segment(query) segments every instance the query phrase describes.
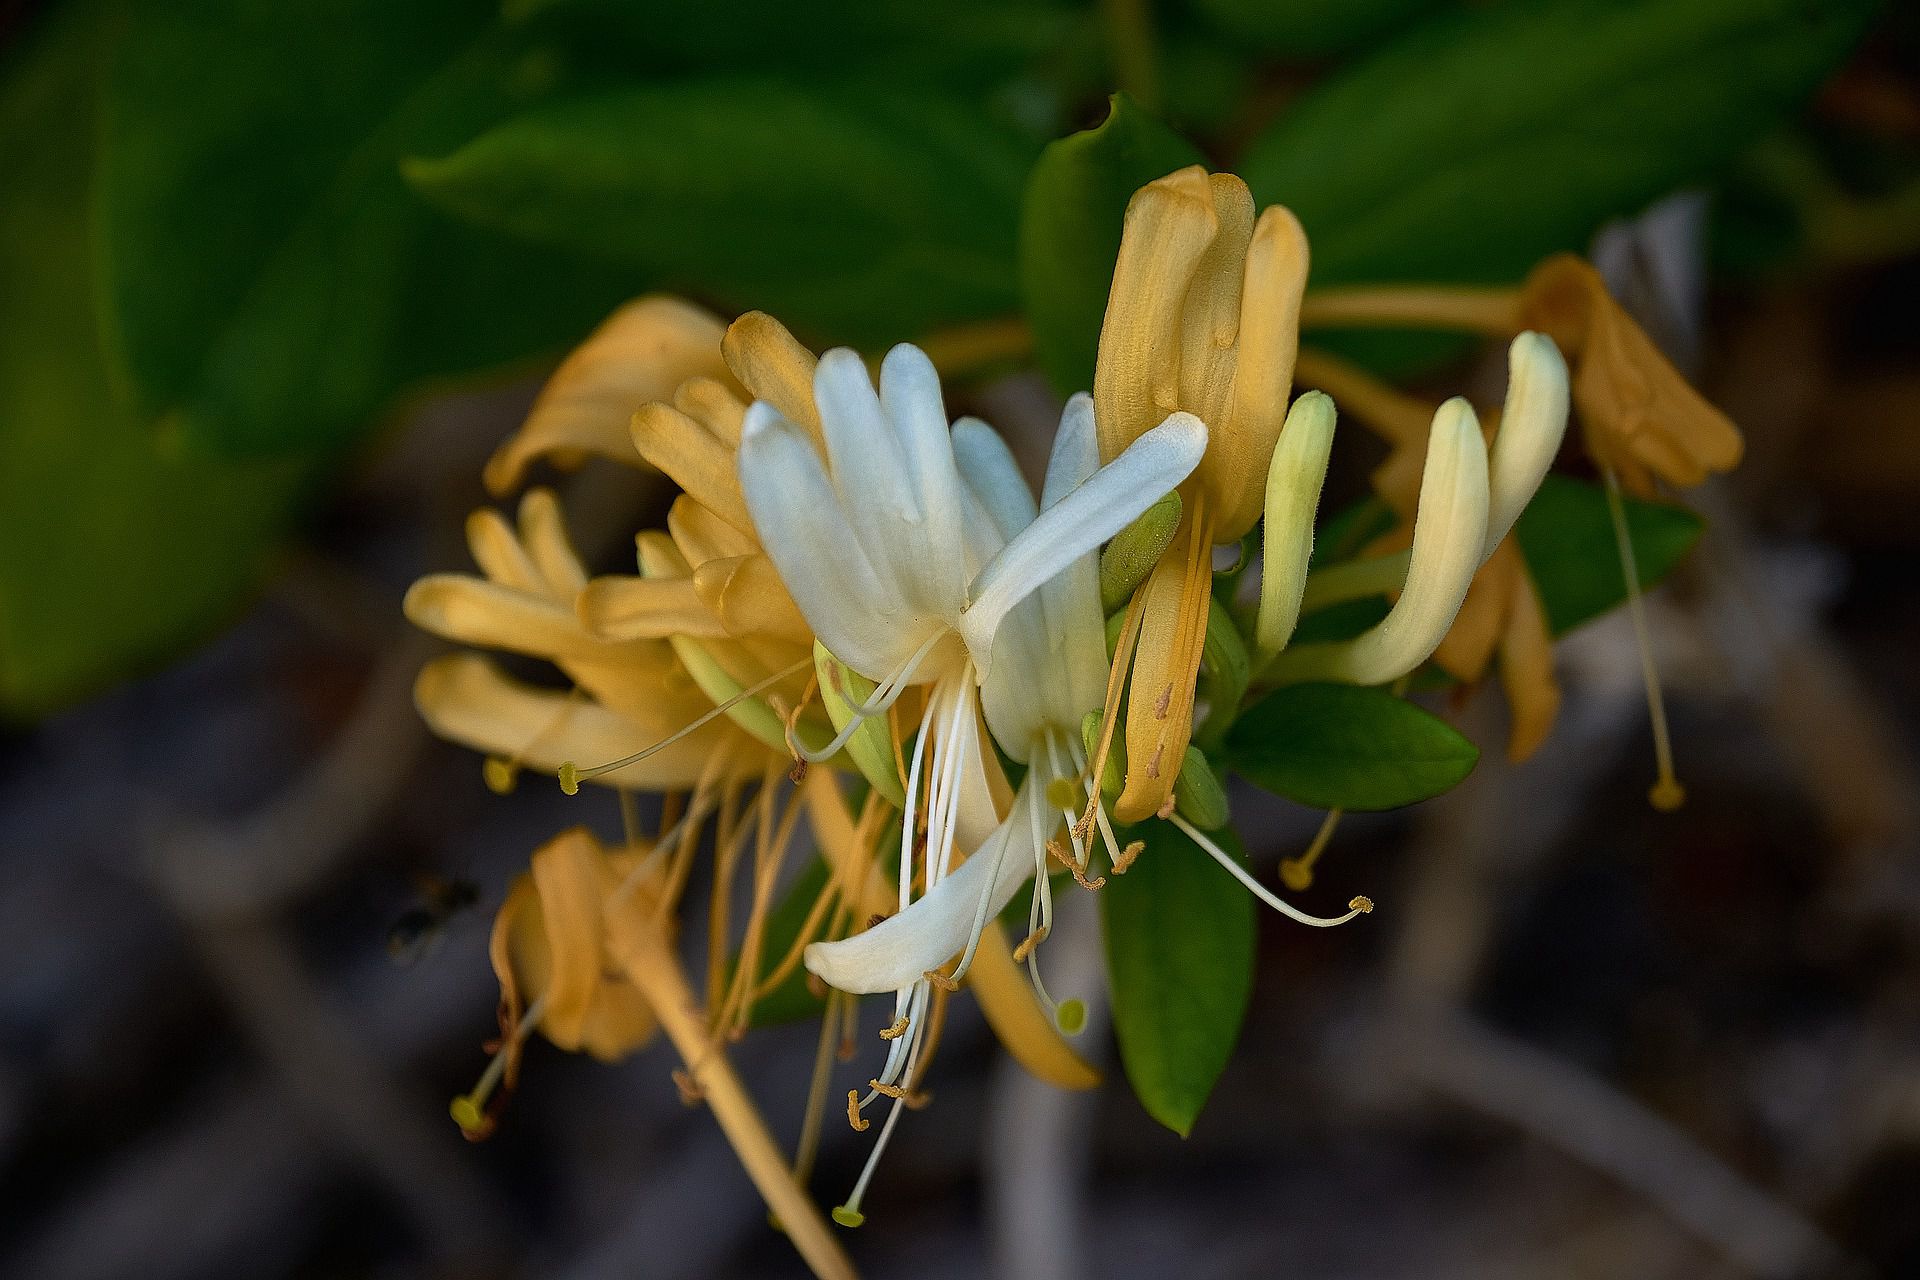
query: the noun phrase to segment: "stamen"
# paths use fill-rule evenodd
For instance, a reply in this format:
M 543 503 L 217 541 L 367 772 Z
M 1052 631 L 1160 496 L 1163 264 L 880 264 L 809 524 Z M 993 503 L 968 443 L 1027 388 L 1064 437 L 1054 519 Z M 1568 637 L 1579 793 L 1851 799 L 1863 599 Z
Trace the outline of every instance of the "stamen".
M 543 1015 L 546 998 L 544 993 L 528 1006 L 495 1051 L 478 1081 L 468 1093 L 454 1098 L 448 1106 L 451 1117 L 470 1141 L 481 1141 L 493 1131 L 495 1120 L 488 1112 L 488 1101 L 504 1078 L 511 1064 Z
M 569 690 L 561 705 L 545 723 L 517 750 L 509 756 L 488 756 L 483 764 L 483 779 L 489 790 L 498 795 L 508 795 L 515 787 L 520 772 L 528 755 L 557 731 L 577 705 L 584 701 L 584 692 L 576 685 Z
M 892 1024 L 878 1033 L 882 1040 L 891 1041 L 896 1039 L 907 1031 L 910 1025 L 910 1021 L 906 1016 L 901 1016 Z
M 1144 592 L 1135 592 L 1125 614 L 1112 659 L 1097 743 L 1087 773 L 1093 784 L 1089 794 L 1089 803 L 1075 829 L 1083 836 L 1092 828 L 1099 805 L 1099 783 L 1102 778 L 1118 722 L 1121 698 L 1140 634 L 1144 616 Z
M 847 1113 L 850 1126 L 855 1132 L 866 1132 L 871 1124 L 862 1117 L 860 1096 L 858 1089 L 848 1089 L 847 1094 Z
M 922 976 L 924 980 L 944 991 L 953 992 L 959 990 L 959 983 L 956 976 L 949 976 L 935 969 L 922 972 Z
M 1130 868 L 1144 850 L 1145 846 L 1144 841 L 1136 840 L 1128 843 L 1112 860 L 1112 871 L 1114 875 L 1122 875 Z M 1110 830 L 1107 835 L 1112 839 Z
M 1281 881 L 1293 892 L 1303 892 L 1311 887 L 1315 865 L 1328 843 L 1344 811 L 1337 808 L 1328 811 L 1308 848 L 1298 857 L 1283 860 L 1280 866 Z
M 869 1081 L 870 1087 L 876 1093 L 897 1100 L 905 1101 L 908 1096 L 908 1090 L 901 1086 L 890 1084 L 875 1079 Z
M 1658 811 L 1672 812 L 1685 803 L 1685 790 L 1675 774 L 1670 737 L 1659 673 L 1653 653 L 1635 555 L 1618 480 L 1612 468 L 1603 464 L 1601 471 L 1625 582 L 1629 614 L 1635 633 L 1645 685 L 1656 759 L 1657 779 L 1647 794 L 1651 805 Z
M 816 749 L 807 747 L 800 742 L 790 726 L 786 735 L 789 750 L 799 760 L 810 763 L 822 763 L 830 759 L 848 743 L 870 717 L 888 712 L 909 686 L 913 674 L 935 646 L 948 633 L 938 630 L 925 641 L 876 690 L 867 702 L 848 704 L 849 720 L 825 747 Z
M 810 1175 L 818 1150 L 823 1122 L 825 1101 L 831 1074 L 833 1032 L 837 1018 L 837 1009 L 831 998 L 823 1014 L 800 1136 L 797 1144 L 794 1165 L 794 1180 L 804 1185 Z
M 1051 933 L 1049 927 L 1044 926 L 1027 936 L 1013 951 L 1013 957 L 1016 963 L 1024 963 L 1042 941 Z
M 693 733 L 745 700 L 761 693 L 806 668 L 810 661 L 803 659 L 728 698 L 681 729 L 641 751 L 620 759 L 584 769 L 579 768 L 574 761 L 563 761 L 559 767 L 558 774 L 562 790 L 569 795 L 577 794 L 579 781 L 607 774 L 639 762 Z
M 1347 923 L 1359 915 L 1369 913 L 1374 905 L 1369 898 L 1357 897 L 1350 901 L 1348 914 L 1338 917 L 1326 918 L 1309 915 L 1274 895 L 1262 885 L 1234 858 L 1221 849 L 1204 833 L 1176 813 L 1169 820 L 1263 902 L 1298 922 L 1316 927 L 1331 927 Z

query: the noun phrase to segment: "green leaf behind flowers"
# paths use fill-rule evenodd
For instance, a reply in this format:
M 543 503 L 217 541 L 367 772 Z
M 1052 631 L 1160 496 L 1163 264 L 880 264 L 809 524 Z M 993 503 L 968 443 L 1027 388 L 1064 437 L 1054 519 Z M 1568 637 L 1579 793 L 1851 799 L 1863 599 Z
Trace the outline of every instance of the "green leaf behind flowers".
M 117 392 L 100 342 L 87 237 L 97 45 L 89 6 L 73 6 L 51 15 L 8 62 L 0 99 L 0 171 L 9 176 L 0 207 L 0 420 L 0 717 L 26 720 L 73 700 L 201 635 L 260 579 L 273 540 L 286 528 L 308 475 L 298 463 L 238 464 L 193 457 Z
M 1139 839 L 1147 846 L 1125 875 L 1111 876 L 1097 895 L 1103 918 L 1115 1032 L 1124 1068 L 1136 1095 L 1150 1115 L 1183 1137 L 1187 1136 L 1236 1044 L 1248 1005 L 1253 977 L 1255 930 L 1253 897 L 1172 823 L 1152 820 L 1117 833 L 1122 842 Z M 1230 853 L 1245 860 L 1234 834 L 1225 830 L 1213 837 Z
M 470 221 L 626 268 L 663 287 L 686 290 L 736 309 L 763 308 L 814 337 L 873 346 L 912 337 L 938 325 L 997 314 L 1015 307 L 1014 244 L 1020 184 L 1038 146 L 960 99 L 918 87 L 802 86 L 770 78 L 715 78 L 632 87 L 584 96 L 523 113 L 445 155 L 411 161 L 406 175 L 430 200 Z
M 1100 331 L 1121 238 L 1125 210 L 1134 192 L 1148 182 L 1203 159 L 1197 149 L 1124 95 L 1114 94 L 1107 119 L 1098 126 L 1051 143 L 1033 167 L 1022 204 L 1019 241 L 1020 287 L 1034 335 L 1036 355 L 1057 390 L 1068 395 L 1092 388 Z
M 1301 684 L 1275 689 L 1244 710 L 1227 736 L 1225 755 L 1231 768 L 1258 786 L 1305 805 L 1321 809 L 1380 810 L 1411 804 L 1441 794 L 1465 778 L 1478 760 L 1478 749 L 1459 732 L 1425 710 L 1382 689 L 1328 684 Z
M 1560 635 L 1624 603 L 1626 596 L 1624 575 L 1604 491 L 1598 486 L 1568 477 L 1549 475 L 1519 520 L 1515 531 L 1539 591 L 1552 633 Z M 1625 498 L 1626 518 L 1642 589 L 1656 585 L 1672 571 L 1697 541 L 1705 525 L 1699 516 L 1683 507 Z

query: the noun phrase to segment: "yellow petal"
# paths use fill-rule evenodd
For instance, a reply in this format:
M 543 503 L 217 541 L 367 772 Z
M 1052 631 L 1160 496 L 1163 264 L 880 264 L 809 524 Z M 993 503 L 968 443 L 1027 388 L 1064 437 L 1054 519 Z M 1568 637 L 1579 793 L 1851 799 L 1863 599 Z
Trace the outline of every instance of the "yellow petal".
M 696 590 L 694 580 L 687 577 L 642 578 L 630 576 L 606 576 L 591 580 L 580 594 L 577 604 L 579 620 L 588 631 L 605 640 L 663 639 L 676 634 L 710 637 L 726 636 L 726 630 Z
M 1511 538 L 1507 538 L 1475 576 L 1452 626 L 1433 654 L 1433 660 L 1451 676 L 1470 684 L 1481 679 L 1507 626 L 1509 612 L 1518 583 L 1520 556 Z
M 406 617 L 419 627 L 445 639 L 551 659 L 605 655 L 608 646 L 587 633 L 570 606 L 536 594 L 461 575 L 441 574 L 421 578 L 408 591 L 402 604 Z
M 1171 336 L 1179 351 L 1179 407 L 1199 416 L 1211 431 L 1225 421 L 1233 393 L 1233 351 L 1239 335 L 1245 274 L 1255 217 L 1252 196 L 1243 182 L 1230 174 L 1209 174 L 1206 187 L 1215 213 L 1215 232 L 1193 269 L 1176 332 Z
M 511 1034 L 529 1003 L 546 989 L 549 971 L 549 950 L 535 886 L 529 873 L 516 877 L 495 918 L 489 941 L 489 957 L 501 988 L 500 1026 L 511 1057 L 507 1071 L 507 1084 L 512 1085 L 520 1040 Z
M 724 519 L 691 495 L 683 494 L 674 501 L 669 509 L 667 527 L 671 540 L 688 566 L 696 566 L 710 560 L 735 558 L 760 552 L 761 547 L 750 526 L 744 531 Z
M 1194 532 L 1189 524 L 1169 548 L 1144 587 L 1141 634 L 1132 672 L 1126 729 L 1127 775 L 1114 812 L 1122 822 L 1138 822 L 1156 814 L 1169 798 L 1192 732 L 1192 710 L 1208 611 L 1211 565 L 1206 555 L 1193 556 Z
M 812 394 L 816 357 L 775 319 L 762 311 L 743 314 L 728 328 L 721 346 L 728 366 L 753 399 L 769 402 L 784 418 L 810 431 L 817 445 L 824 448 L 818 411 Z
M 783 640 L 796 645 L 810 645 L 813 635 L 770 560 L 763 552 L 723 559 L 713 559 L 697 566 L 692 581 L 702 601 L 730 635 L 741 637 L 762 636 Z
M 632 446 L 650 463 L 674 480 L 685 492 L 740 531 L 750 534 L 754 527 L 739 484 L 734 449 L 715 437 L 697 420 L 666 404 L 653 402 L 639 409 L 631 417 Z
M 724 327 L 716 317 L 681 300 L 649 295 L 620 308 L 560 365 L 537 399 L 525 424 L 492 456 L 483 475 L 488 488 L 497 495 L 511 491 L 534 459 L 553 452 L 564 459 L 591 453 L 627 462 L 636 462 L 626 428 L 632 412 L 647 402 L 667 399 L 682 382 L 697 375 L 724 379 L 729 376 L 719 349 Z
M 1553 670 L 1552 641 L 1544 610 L 1529 572 L 1522 562 L 1517 573 L 1515 589 L 1500 647 L 1500 676 L 1510 709 L 1509 759 L 1517 763 L 1530 757 L 1547 738 L 1557 717 L 1561 696 Z
M 1210 433 L 1207 453 L 1197 473 L 1207 487 L 1214 513 L 1214 541 L 1224 542 L 1242 537 L 1259 520 L 1264 499 L 1264 478 L 1290 399 L 1298 346 L 1299 311 L 1308 273 L 1308 245 L 1303 229 L 1290 211 L 1275 205 L 1261 213 L 1245 257 L 1230 403 L 1218 424 L 1207 418 Z
M 1544 261 L 1529 277 L 1524 287 L 1523 319 L 1529 326 L 1543 329 L 1565 349 L 1575 352 L 1573 397 L 1596 453 L 1626 479 L 1643 480 L 1647 471 L 1674 485 L 1691 486 L 1711 473 L 1730 470 L 1742 457 L 1743 441 L 1738 429 L 1686 381 L 1610 294 L 1595 268 L 1576 256 L 1563 254 Z
M 1193 273 L 1220 227 L 1206 170 L 1194 165 L 1145 185 L 1130 199 L 1100 338 L 1094 385 L 1095 418 L 1102 460 L 1111 461 L 1138 437 L 1180 407 L 1180 326 Z
M 650 721 L 632 720 L 577 696 L 540 689 L 510 679 L 480 655 L 463 653 L 444 656 L 425 665 L 415 683 L 415 701 L 423 718 L 438 735 L 487 754 L 519 761 L 536 772 L 555 773 L 563 760 L 586 767 L 630 755 L 682 727 L 692 719 L 676 719 L 683 706 L 634 708 L 649 712 Z M 660 750 L 643 761 L 594 780 L 603 784 L 645 790 L 689 789 L 699 780 L 710 754 L 727 746 L 729 728 L 717 721 Z
M 674 408 L 697 422 L 730 450 L 738 448 L 747 403 L 731 380 L 724 382 L 711 378 L 690 378 L 676 389 L 673 399 Z
M 541 572 L 530 558 L 513 528 L 498 512 L 491 509 L 479 509 L 469 515 L 465 530 L 470 553 L 486 578 L 503 586 L 533 593 L 543 593 L 545 585 Z
M 532 855 L 531 870 L 549 951 L 550 966 L 540 1027 L 553 1043 L 570 1051 L 580 1049 L 582 1031 L 603 966 L 603 903 L 608 888 L 603 881 L 603 856 L 596 840 L 583 828 L 574 828 L 548 842 Z
M 586 583 L 587 575 L 566 531 L 559 504 L 551 490 L 536 487 L 523 497 L 518 513 L 519 537 L 530 561 L 537 569 L 549 594 L 562 601 L 570 601 Z

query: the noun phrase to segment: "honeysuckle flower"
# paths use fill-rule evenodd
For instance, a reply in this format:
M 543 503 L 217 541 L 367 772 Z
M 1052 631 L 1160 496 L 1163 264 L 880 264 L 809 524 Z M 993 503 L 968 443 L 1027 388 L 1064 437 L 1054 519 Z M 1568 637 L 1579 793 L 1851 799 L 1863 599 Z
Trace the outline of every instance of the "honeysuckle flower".
M 740 480 L 760 538 L 822 646 L 876 686 L 839 736 L 848 737 L 865 718 L 885 713 L 909 687 L 926 686 L 924 707 L 905 773 L 897 910 L 911 908 L 917 885 L 930 894 L 1001 825 L 990 777 L 996 770 L 980 727 L 980 686 L 1001 664 L 1024 665 L 1063 636 L 1007 625 L 1023 601 L 1095 550 L 1190 473 L 1205 448 L 1205 428 L 1192 416 L 1174 413 L 1103 467 L 1074 467 L 1037 517 L 1022 480 L 990 427 L 973 419 L 950 427 L 936 372 L 923 353 L 903 343 L 884 358 L 877 387 L 854 352 L 837 349 L 820 358 L 812 383 L 819 438 L 766 401 L 748 409 L 739 454 Z M 895 1100 L 873 1152 L 876 1162 L 917 1079 L 936 987 L 928 971 L 948 957 L 942 952 L 931 963 L 872 990 L 896 990 L 890 1052 L 865 1101 L 884 1095 Z M 995 695 L 1009 751 L 1031 752 L 1030 725 Z M 1080 647 L 1070 693 L 1084 700 L 1098 680 Z M 855 1223 L 872 1163 L 838 1217 Z M 1057 758 L 1051 776 L 1065 776 L 1069 764 Z M 854 1119 L 864 1101 L 850 1099 Z M 1073 438 L 1089 439 L 1090 423 Z
M 609 852 L 583 827 L 558 835 L 533 854 L 529 871 L 515 879 L 496 917 L 488 951 L 500 986 L 501 1050 L 475 1090 L 453 1102 L 453 1116 L 470 1136 L 482 1136 L 492 1127 L 487 1106 L 496 1086 L 514 1087 L 521 1047 L 534 1030 L 565 1051 L 585 1051 L 600 1061 L 614 1062 L 648 1043 L 658 1028 L 650 1005 L 612 964 L 605 943 L 604 918 L 610 913 L 657 914 L 664 864 L 645 843 Z
M 1149 183 L 1130 200 L 1100 339 L 1093 394 L 1101 454 L 1110 460 L 1176 409 L 1196 415 L 1208 428 L 1208 452 L 1181 489 L 1182 519 L 1156 565 L 1136 591 L 1116 661 L 1132 671 L 1125 740 L 1128 769 L 1115 812 L 1124 822 L 1138 821 L 1166 807 L 1191 734 L 1195 689 L 1209 610 L 1213 545 L 1239 540 L 1261 517 L 1268 464 L 1286 412 L 1297 345 L 1297 319 L 1309 263 L 1306 239 L 1292 213 L 1275 205 L 1256 216 L 1252 196 L 1241 180 L 1194 166 Z

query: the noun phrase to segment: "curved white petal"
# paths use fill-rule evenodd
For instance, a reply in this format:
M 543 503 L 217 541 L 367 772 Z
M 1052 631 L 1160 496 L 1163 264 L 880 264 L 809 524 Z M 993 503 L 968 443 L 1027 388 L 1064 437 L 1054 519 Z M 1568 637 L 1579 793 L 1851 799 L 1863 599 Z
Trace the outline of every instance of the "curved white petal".
M 1482 561 L 1491 556 L 1531 500 L 1559 451 L 1568 421 L 1569 403 L 1568 371 L 1557 346 L 1543 334 L 1529 331 L 1518 336 L 1510 346 L 1508 392 L 1501 420 L 1491 451 L 1488 519 Z
M 1033 521 L 1038 512 L 1032 493 L 1011 451 L 997 431 L 978 418 L 964 417 L 954 424 L 951 444 L 959 473 L 991 519 L 996 541 L 983 547 L 987 560 Z
M 953 443 L 937 373 L 930 359 L 919 348 L 905 343 L 895 346 L 883 361 L 880 379 L 880 404 L 897 438 L 919 513 L 919 538 L 913 553 L 918 557 L 940 557 L 963 538 L 964 503 Z M 928 601 L 937 611 L 951 615 L 963 607 L 968 570 L 937 559 L 921 565 L 928 586 L 937 588 L 939 598 Z
M 1082 555 L 1094 550 L 1137 518 L 1150 505 L 1187 478 L 1206 451 L 1206 427 L 1192 414 L 1174 413 L 1159 426 L 1144 433 L 1115 458 L 1048 507 L 983 569 L 973 585 L 971 604 L 961 618 L 961 632 L 978 666 L 988 670 L 994 634 L 1011 608 Z
M 988 919 L 1005 906 L 1036 870 L 1027 805 L 1031 804 L 1030 789 L 1023 787 L 1010 815 L 964 863 L 913 904 L 864 932 L 840 941 L 808 944 L 803 956 L 807 969 L 835 988 L 858 994 L 898 991 L 915 985 L 927 971 L 940 967 L 966 947 L 983 895 L 988 893 Z
M 757 402 L 748 409 L 743 424 L 738 464 L 742 488 L 761 542 L 815 635 L 842 661 L 869 679 L 883 679 L 911 654 L 924 637 L 924 629 L 903 625 L 902 604 L 882 583 L 841 506 L 810 438 L 765 402 Z

